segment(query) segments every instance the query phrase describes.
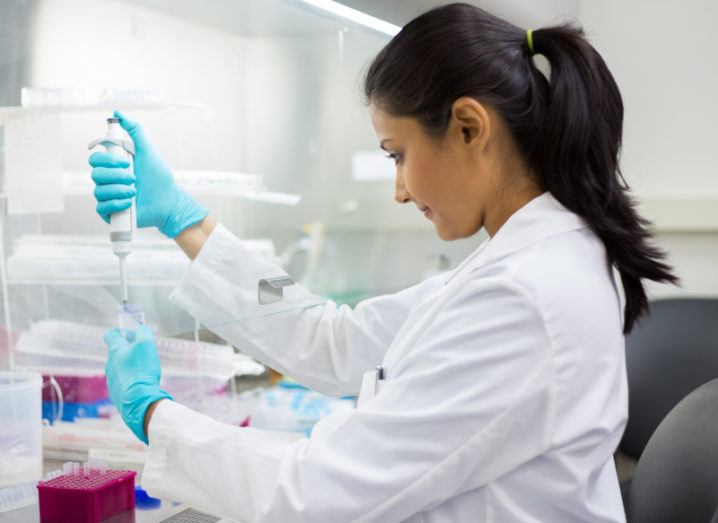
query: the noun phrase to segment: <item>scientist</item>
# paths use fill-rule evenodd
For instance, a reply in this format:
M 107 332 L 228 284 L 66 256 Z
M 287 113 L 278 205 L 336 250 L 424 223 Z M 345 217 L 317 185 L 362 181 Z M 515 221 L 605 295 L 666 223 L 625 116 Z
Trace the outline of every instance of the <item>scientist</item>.
M 526 32 L 473 6 L 454 3 L 428 11 L 408 24 L 376 57 L 367 72 L 364 85 L 372 123 L 382 147 L 396 163 L 396 201 L 424 214 L 444 241 L 470 237 L 484 227 L 490 237 L 454 270 L 394 294 L 366 300 L 353 309 L 330 302 L 307 307 L 315 297 L 296 284 L 285 288 L 287 303 L 268 304 L 281 312 L 264 316 L 257 301 L 258 279 L 286 273 L 249 253 L 242 243 L 175 185 L 171 172 L 136 121 L 117 115 L 137 147 L 133 174 L 126 163 L 101 152 L 91 155 L 98 213 L 104 218 L 136 201 L 139 227 L 154 226 L 176 241 L 193 262 L 172 294 L 173 300 L 221 336 L 264 363 L 323 393 L 359 395 L 359 408 L 322 418 L 309 437 L 289 443 L 257 429 L 226 425 L 176 403 L 160 387 L 160 365 L 152 333 L 142 327 L 131 342 L 116 330 L 108 333 L 107 381 L 112 399 L 133 432 L 150 446 L 142 483 L 155 496 L 178 500 L 241 521 L 296 522 L 616 522 L 625 520 L 612 456 L 627 421 L 627 393 L 623 337 L 649 307 L 642 280 L 676 282 L 632 202 L 618 167 L 623 111 L 619 90 L 604 61 L 575 26 L 563 25 Z M 534 64 L 533 55 L 542 54 L 552 66 L 550 81 Z

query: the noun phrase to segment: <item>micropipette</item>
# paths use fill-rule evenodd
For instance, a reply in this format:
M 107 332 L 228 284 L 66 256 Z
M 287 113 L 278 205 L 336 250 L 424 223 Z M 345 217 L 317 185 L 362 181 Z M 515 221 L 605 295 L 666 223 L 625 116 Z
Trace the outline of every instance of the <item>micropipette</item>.
M 120 292 L 123 305 L 128 305 L 128 292 L 126 258 L 130 251 L 130 247 L 133 231 L 136 227 L 135 216 L 135 205 L 133 200 L 132 206 L 120 212 L 114 213 L 110 216 L 110 237 L 112 244 L 113 253 L 118 256 L 120 276 Z M 124 158 L 131 161 L 134 154 L 134 144 L 129 138 L 125 138 L 118 118 L 107 118 L 108 129 L 105 137 L 95 140 L 88 145 L 89 150 L 101 144 L 105 148 L 107 153 Z

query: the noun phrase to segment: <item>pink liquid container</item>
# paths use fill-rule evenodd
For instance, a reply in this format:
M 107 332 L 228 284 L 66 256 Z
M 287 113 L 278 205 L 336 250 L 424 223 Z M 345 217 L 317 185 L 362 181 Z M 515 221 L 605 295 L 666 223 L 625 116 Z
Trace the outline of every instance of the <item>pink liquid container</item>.
M 69 403 L 92 403 L 109 399 L 109 394 L 106 385 L 106 378 L 104 374 L 100 375 L 91 375 L 87 376 L 81 375 L 74 376 L 70 375 L 59 375 L 55 374 L 54 377 L 62 393 L 64 402 Z M 46 402 L 58 401 L 57 395 L 55 391 L 52 387 L 44 387 L 42 400 Z M 43 375 L 43 379 L 46 383 L 51 377 L 47 375 Z

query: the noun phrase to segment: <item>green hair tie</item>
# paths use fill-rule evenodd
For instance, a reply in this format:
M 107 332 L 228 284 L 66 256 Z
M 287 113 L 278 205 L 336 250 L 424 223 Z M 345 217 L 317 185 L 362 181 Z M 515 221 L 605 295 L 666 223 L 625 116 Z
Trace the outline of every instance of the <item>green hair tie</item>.
M 533 30 L 527 30 L 526 35 L 528 47 L 532 56 L 536 54 L 536 53 L 533 46 L 532 31 Z

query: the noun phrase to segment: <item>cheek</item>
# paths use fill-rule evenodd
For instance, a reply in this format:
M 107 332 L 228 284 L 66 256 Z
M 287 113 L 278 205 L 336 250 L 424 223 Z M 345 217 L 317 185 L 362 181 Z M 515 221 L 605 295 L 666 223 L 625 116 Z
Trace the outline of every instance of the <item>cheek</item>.
M 404 179 L 406 187 L 410 194 L 416 199 L 430 206 L 432 200 L 436 201 L 445 190 L 442 181 L 445 177 L 441 165 L 430 157 L 427 158 L 417 157 L 410 163 L 406 163 L 403 170 Z

